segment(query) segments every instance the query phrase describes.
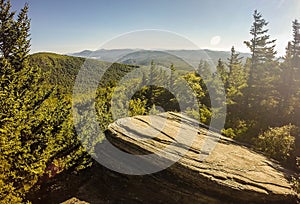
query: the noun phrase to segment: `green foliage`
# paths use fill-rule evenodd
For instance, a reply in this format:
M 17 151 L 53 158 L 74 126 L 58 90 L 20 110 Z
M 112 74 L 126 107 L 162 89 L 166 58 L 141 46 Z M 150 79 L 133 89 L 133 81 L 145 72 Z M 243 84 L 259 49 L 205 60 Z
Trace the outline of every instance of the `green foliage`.
M 233 121 L 231 121 L 231 127 L 227 128 L 226 130 L 226 128 L 222 130 L 222 134 L 223 134 L 228 137 L 235 139 L 239 139 L 242 140 L 241 137 L 243 137 L 247 132 L 249 127 L 247 127 L 247 125 L 245 121 L 237 120 Z
M 45 79 L 47 79 L 47 83 L 54 85 L 58 85 L 65 88 L 68 92 L 71 92 L 73 85 L 74 87 L 75 78 L 84 62 L 84 58 L 79 58 L 64 56 L 56 54 L 48 53 L 37 53 L 39 54 L 34 54 L 30 56 L 29 60 L 31 66 L 37 66 L 44 72 L 49 72 L 49 77 Z
M 299 67 L 300 65 L 300 24 L 298 20 L 296 18 L 292 23 L 293 37 L 293 41 L 292 39 L 290 46 L 291 44 L 290 50 L 291 48 L 290 52 L 292 61 L 292 65 L 295 67 Z
M 255 71 L 254 68 L 261 63 L 265 62 L 272 61 L 275 57 L 276 52 L 274 51 L 275 45 L 276 44 L 274 44 L 276 40 L 270 40 L 270 36 L 267 34 L 268 30 L 264 27 L 268 25 L 268 23 L 264 18 L 263 20 L 262 14 L 255 10 L 253 16 L 254 21 L 250 30 L 250 34 L 251 34 L 253 38 L 249 41 L 245 41 L 246 46 L 250 49 L 252 55 L 251 58 L 252 63 L 251 70 L 250 79 L 253 75 L 252 74 L 252 70 Z
M 129 106 L 129 116 L 144 115 L 146 112 L 146 105 L 147 101 L 146 100 L 142 100 L 139 98 L 131 100 L 130 99 Z
M 217 74 L 219 75 L 220 79 L 224 86 L 227 84 L 228 78 L 228 71 L 225 66 L 225 65 L 221 59 L 219 59 L 218 62 L 216 69 Z
M 188 116 L 195 119 L 204 124 L 209 125 L 211 120 L 212 114 L 212 113 L 210 109 L 204 105 L 200 105 L 199 107 L 199 111 L 198 111 L 195 109 L 191 108 L 187 108 L 187 110 L 185 110 L 185 112 L 187 115 Z
M 227 104 L 229 105 L 239 104 L 243 95 L 243 91 L 247 86 L 247 72 L 244 68 L 242 64 L 241 59 L 239 56 L 239 54 L 235 51 L 234 47 L 232 47 L 231 52 L 231 56 L 228 60 L 228 64 L 227 65 L 229 70 L 228 73 L 228 77 L 227 81 L 224 82 L 226 86 L 227 100 Z
M 255 10 L 253 15 L 254 21 L 250 31 L 252 38 L 250 41 L 245 41 L 246 46 L 250 49 L 252 55 L 251 58 L 251 64 L 249 68 L 249 77 L 248 81 L 250 90 L 252 92 L 257 90 L 252 90 L 252 88 L 255 88 L 258 83 L 264 82 L 264 78 L 269 76 L 265 75 L 270 73 L 268 69 L 273 67 L 269 65 L 271 65 L 275 57 L 276 52 L 274 51 L 275 45 L 275 40 L 270 40 L 270 36 L 268 34 L 268 29 L 264 28 L 269 24 L 264 18 L 263 20 L 262 14 Z
M 1 134 L 1 151 L 5 159 L 9 166 L 9 173 L 7 173 L 4 182 L 8 183 L 14 187 L 14 192 L 18 192 L 20 198 L 24 197 L 37 183 L 43 176 L 47 167 L 56 159 L 61 159 L 64 170 L 68 169 L 73 166 L 85 163 L 89 163 L 88 157 L 84 156 L 85 150 L 81 147 L 74 130 L 72 120 L 70 100 L 56 89 L 50 88 L 46 85 L 41 83 L 40 73 L 37 68 L 25 66 L 21 70 L 16 73 L 13 68 L 7 64 L 7 73 L 2 75 L 0 94 L 2 95 L 0 103 L 1 107 Z
M 294 177 L 296 176 L 292 177 L 291 181 L 292 185 L 292 186 L 296 193 L 297 192 L 299 195 L 300 191 L 300 179 L 299 174 L 298 176 Z
M 168 68 L 164 68 L 161 64 L 152 62 L 148 67 L 150 72 L 143 71 L 145 67 L 126 65 L 116 63 L 111 64 L 94 60 L 83 61 L 86 59 L 46 53 L 36 54 L 30 57 L 30 65 L 38 65 L 42 70 L 50 72 L 47 84 L 65 86 L 64 92 L 71 93 L 75 78 L 81 66 L 87 66 L 91 73 L 95 72 L 95 67 L 108 68 L 101 79 L 87 78 L 88 81 L 95 80 L 100 81 L 97 93 L 95 106 L 97 111 L 99 124 L 103 131 L 108 125 L 116 119 L 121 117 L 153 113 L 154 109 L 162 108 L 166 111 L 179 111 L 178 104 L 182 104 L 185 109 L 180 110 L 206 124 L 210 123 L 212 115 L 210 94 L 215 96 L 214 100 L 222 103 L 219 90 L 220 85 L 225 87 L 227 112 L 225 126 L 222 132 L 229 137 L 251 143 L 257 138 L 260 132 L 264 132 L 270 127 L 283 126 L 290 123 L 300 126 L 298 119 L 300 115 L 299 92 L 300 70 L 296 62 L 299 44 L 297 35 L 299 28 L 297 21 L 293 21 L 293 38 L 287 50 L 287 54 L 283 62 L 276 61 L 274 57 L 274 40 L 270 40 L 266 27 L 268 24 L 259 12 L 255 11 L 253 24 L 250 33 L 253 37 L 245 44 L 250 48 L 251 58 L 243 60 L 233 48 L 226 64 L 221 58 L 216 67 L 212 67 L 208 62 L 201 60 L 198 69 L 198 73 L 179 73 L 176 67 L 180 66 L 169 61 Z M 138 76 L 132 76 L 125 84 L 119 84 L 120 80 L 133 70 L 139 70 Z M 186 91 L 186 84 L 194 91 L 187 95 Z M 81 109 L 85 109 L 87 101 L 82 100 Z M 131 96 L 131 91 L 138 86 L 139 90 Z M 83 128 L 83 132 L 94 131 L 89 129 L 87 121 L 87 128 Z M 194 97 L 197 101 L 197 107 L 192 102 Z M 213 93 L 208 93 L 208 86 L 212 89 Z M 215 110 L 217 116 L 220 110 Z M 94 141 L 101 141 L 100 137 Z M 154 84 L 161 84 L 164 86 L 158 86 Z M 147 59 L 148 64 L 152 59 Z M 100 68 L 96 71 L 103 72 Z M 173 91 L 178 95 L 172 95 Z M 221 81 L 216 80 L 219 76 Z M 114 111 L 111 106 L 115 105 Z M 148 83 L 153 85 L 144 85 Z
M 40 53 L 28 56 L 30 44 L 29 35 L 30 21 L 27 16 L 28 8 L 26 4 L 15 19 L 15 12 L 10 11 L 11 6 L 9 1 L 0 0 L 0 52 L 0 152 L 0 202 L 5 203 L 18 203 L 25 202 L 26 195 L 37 190 L 40 184 L 61 172 L 81 169 L 91 164 L 91 159 L 86 153 L 94 154 L 94 146 L 105 138 L 101 135 L 95 135 L 90 116 L 92 112 L 91 107 L 95 107 L 100 130 L 105 131 L 109 124 L 120 117 L 151 114 L 157 114 L 162 111 L 181 111 L 205 124 L 210 124 L 213 112 L 215 118 L 223 111 L 219 108 L 211 109 L 211 97 L 220 104 L 227 103 L 227 116 L 225 126 L 222 132 L 226 136 L 254 144 L 257 149 L 282 162 L 296 162 L 296 157 L 300 155 L 299 149 L 300 143 L 296 127 L 300 127 L 299 119 L 300 115 L 300 27 L 297 20 L 293 21 L 293 39 L 289 44 L 283 62 L 275 61 L 274 40 L 270 40 L 266 27 L 268 24 L 259 12 L 254 12 L 254 20 L 250 33 L 253 37 L 245 43 L 249 48 L 252 55 L 244 64 L 233 46 L 227 64 L 220 59 L 215 68 L 205 61 L 201 60 L 197 72 L 178 72 L 175 66 L 182 66 L 168 61 L 167 67 L 152 61 L 147 72 L 141 66 L 110 63 L 48 53 Z M 82 115 L 79 121 L 81 125 L 77 130 L 81 137 L 80 142 L 74 127 L 71 109 L 71 96 L 76 76 L 82 67 L 86 68 L 91 74 L 83 80 L 99 84 L 95 100 L 90 100 L 92 93 L 83 92 L 76 100 L 75 112 Z M 222 101 L 220 86 L 225 88 L 226 101 Z M 54 174 L 48 169 L 52 166 L 58 169 Z M 128 77 L 133 70 L 136 75 Z M 99 74 L 103 75 L 101 79 L 96 78 Z M 132 93 L 138 87 L 138 91 Z
M 13 17 L 15 13 L 10 11 L 10 5 L 9 1 L 0 1 L 1 13 L 1 32 L 13 34 L 5 37 L 1 35 L 0 42 L 1 55 L 0 60 L 0 94 L 1 98 L 0 103 L 0 149 L 1 155 L 0 159 L 1 163 L 0 180 L 0 199 L 1 203 L 18 203 L 25 202 L 26 195 L 30 192 L 38 189 L 38 186 L 58 173 L 62 171 L 70 170 L 81 165 L 88 165 L 90 161 L 79 141 L 74 130 L 72 119 L 70 98 L 62 93 L 59 88 L 45 82 L 43 79 L 45 76 L 38 67 L 29 65 L 28 56 L 30 43 L 29 36 L 29 20 L 27 16 L 28 9 L 27 5 L 21 10 L 15 21 Z M 48 171 L 51 166 L 57 170 L 48 175 Z
M 271 157 L 281 161 L 286 161 L 291 155 L 295 148 L 295 126 L 291 125 L 287 125 L 280 127 L 270 128 L 262 134 L 258 136 L 259 137 L 255 140 L 255 144 L 258 149 L 258 150 L 262 151 Z

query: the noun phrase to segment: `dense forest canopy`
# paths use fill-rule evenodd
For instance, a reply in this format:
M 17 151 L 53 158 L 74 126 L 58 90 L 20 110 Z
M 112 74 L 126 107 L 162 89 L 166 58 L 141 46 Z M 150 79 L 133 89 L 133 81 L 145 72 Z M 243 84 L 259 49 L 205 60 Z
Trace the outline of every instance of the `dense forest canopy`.
M 210 96 L 207 86 L 214 87 L 217 93 L 219 85 L 224 86 L 227 108 L 225 126 L 220 132 L 224 135 L 252 145 L 257 150 L 299 172 L 297 160 L 300 156 L 300 120 L 300 24 L 298 20 L 291 22 L 291 39 L 287 46 L 285 56 L 280 60 L 276 58 L 275 41 L 268 33 L 268 23 L 260 12 L 254 10 L 253 21 L 250 31 L 251 39 L 246 40 L 245 44 L 252 56 L 243 60 L 232 46 L 229 59 L 219 59 L 216 67 L 212 67 L 205 61 L 201 61 L 195 72 L 177 72 L 180 68 L 175 63 L 163 68 L 153 59 L 150 65 L 130 65 L 90 60 L 92 67 L 110 66 L 98 86 L 95 105 L 99 124 L 103 131 L 115 119 L 112 114 L 111 101 L 115 98 L 121 101 L 127 97 L 131 89 L 140 88 L 127 102 L 115 104 L 121 112 L 115 112 L 115 117 L 123 117 L 125 108 L 126 116 L 153 114 L 163 111 L 181 111 L 205 124 L 209 125 L 212 117 L 218 117 L 218 110 L 212 110 Z M 30 22 L 27 3 L 18 13 L 11 11 L 10 1 L 0 0 L 0 93 L 1 97 L 0 102 L 0 200 L 4 203 L 19 203 L 24 202 L 51 178 L 60 173 L 77 171 L 91 165 L 93 161 L 79 139 L 73 123 L 72 112 L 72 91 L 77 74 L 86 61 L 84 58 L 65 56 L 56 54 L 44 53 L 29 55 L 30 47 Z M 138 71 L 142 77 L 131 77 L 126 84 L 117 84 L 126 74 L 134 70 Z M 192 97 L 181 97 L 183 83 L 187 83 L 193 91 Z M 90 130 L 88 126 L 89 118 L 87 114 L 80 131 L 88 135 Z M 76 111 L 85 111 L 88 101 L 83 100 L 76 105 Z M 158 80 L 164 86 L 144 85 L 148 83 L 155 84 Z M 104 140 L 99 137 L 94 140 L 95 144 Z M 196 104 L 190 102 L 194 96 L 198 100 Z M 185 103 L 184 110 L 177 105 Z M 176 90 L 175 95 L 169 90 Z M 93 154 L 92 149 L 88 152 Z
M 1 55 L 0 60 L 0 93 L 1 97 L 0 126 L 0 159 L 1 163 L 0 172 L 0 197 L 1 203 L 21 203 L 26 201 L 26 197 L 29 193 L 38 189 L 41 184 L 58 173 L 64 171 L 73 171 L 72 169 L 81 168 L 90 164 L 90 160 L 81 144 L 77 138 L 72 122 L 71 107 L 71 100 L 70 95 L 64 93 L 60 87 L 50 83 L 46 79 L 49 75 L 41 70 L 37 65 L 30 64 L 31 57 L 28 55 L 30 47 L 30 20 L 27 15 L 28 11 L 27 3 L 16 16 L 16 13 L 11 11 L 11 6 L 10 1 L 6 1 L 0 0 L 0 51 Z

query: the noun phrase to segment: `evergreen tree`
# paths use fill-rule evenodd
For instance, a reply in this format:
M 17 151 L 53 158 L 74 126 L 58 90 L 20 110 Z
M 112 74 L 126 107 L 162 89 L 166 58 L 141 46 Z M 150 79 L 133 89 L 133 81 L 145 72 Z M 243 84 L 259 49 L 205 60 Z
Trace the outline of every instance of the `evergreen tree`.
M 170 91 L 174 91 L 174 87 L 176 78 L 175 73 L 176 70 L 173 64 L 171 64 L 170 69 L 171 74 L 170 75 L 169 83 L 169 87 L 168 87 Z
M 208 86 L 212 86 L 213 80 L 213 76 L 211 68 L 208 62 L 204 60 L 200 60 L 200 61 L 196 75 L 200 75 L 200 88 L 201 86 L 205 97 L 202 98 L 201 103 L 202 104 L 203 104 L 207 107 L 211 107 L 211 105 L 209 93 L 207 88 Z
M 0 0 L 0 34 L 1 32 L 0 39 L 0 55 L 6 59 L 8 59 L 11 54 L 15 44 L 17 38 L 16 29 L 14 18 L 15 12 L 11 12 L 11 5 L 10 1 L 2 0 Z
M 227 100 L 227 104 L 234 104 L 241 103 L 241 96 L 243 96 L 243 92 L 244 90 L 247 86 L 247 73 L 243 66 L 242 61 L 242 57 L 239 57 L 239 53 L 236 53 L 234 47 L 232 47 L 231 52 L 230 58 L 228 58 L 228 62 L 227 64 L 229 71 L 228 75 L 228 79 L 226 85 Z
M 269 24 L 263 19 L 262 14 L 255 10 L 253 15 L 254 21 L 250 30 L 252 37 L 251 41 L 245 41 L 245 43 L 250 50 L 251 54 L 250 63 L 246 63 L 245 67 L 248 73 L 248 81 L 244 96 L 244 102 L 247 119 L 247 123 L 251 125 L 249 129 L 248 135 L 257 135 L 260 131 L 265 130 L 269 126 L 275 124 L 270 124 L 273 118 L 277 116 L 278 114 L 279 95 L 275 88 L 278 81 L 279 71 L 278 61 L 275 60 L 276 51 L 274 51 L 275 45 L 275 40 L 270 40 L 270 35 L 268 35 L 268 29 L 264 28 Z
M 291 87 L 292 91 L 291 89 L 292 95 L 289 100 L 293 102 L 294 112 L 292 116 L 292 122 L 295 124 L 300 125 L 299 119 L 300 115 L 300 109 L 299 111 L 300 105 L 299 101 L 300 99 L 300 24 L 298 20 L 297 19 L 292 22 L 293 35 L 293 39 L 291 45 L 291 68 L 290 68 L 293 74 L 293 78 L 291 78 L 291 82 L 289 83 L 292 83 L 290 89 Z
M 252 39 L 249 41 L 245 41 L 246 46 L 250 49 L 251 55 L 251 64 L 249 72 L 249 85 L 252 86 L 254 82 L 253 81 L 254 79 L 258 77 L 260 73 L 259 66 L 260 64 L 274 60 L 276 52 L 275 50 L 274 52 L 275 45 L 276 44 L 274 44 L 276 40 L 270 40 L 270 36 L 266 33 L 268 33 L 268 29 L 264 28 L 268 25 L 268 23 L 264 18 L 263 20 L 262 14 L 255 10 L 253 15 L 254 21 L 250 30 L 250 34 L 252 35 Z
M 236 64 L 237 65 L 241 64 L 241 59 L 242 61 L 243 57 L 239 57 L 239 53 L 236 53 L 234 46 L 232 46 L 231 51 L 230 58 L 227 58 L 228 62 L 227 65 L 229 69 L 229 75 L 233 72 L 233 68 Z
M 28 6 L 26 3 L 17 16 L 17 20 L 14 20 L 15 12 L 10 12 L 11 6 L 10 1 L 0 0 L 0 18 L 1 24 L 0 31 L 1 29 L 0 44 L 0 48 L 2 56 L 10 62 L 14 64 L 14 68 L 18 70 L 22 68 L 22 66 L 28 55 L 30 46 L 29 32 L 30 26 L 30 21 L 27 15 L 28 10 Z
M 156 67 L 156 66 L 153 60 L 152 60 L 150 65 L 149 82 L 149 91 L 147 95 L 149 96 L 147 97 L 149 104 L 148 103 L 148 108 L 151 109 L 153 104 L 154 104 L 154 93 L 155 89 L 154 87 L 156 79 L 156 73 L 157 75 L 156 70 L 157 72 Z
M 292 63 L 293 66 L 298 67 L 300 66 L 300 24 L 296 18 L 292 23 L 293 35 L 293 39 L 290 45 L 291 53 Z
M 218 60 L 217 68 L 216 66 L 217 73 L 219 76 L 224 86 L 225 87 L 227 83 L 228 77 L 228 72 L 226 67 L 225 66 L 225 65 L 221 59 Z
M 288 42 L 286 50 L 286 54 L 284 58 L 284 62 L 280 66 L 280 79 L 278 83 L 277 89 L 280 94 L 280 109 L 282 125 L 287 125 L 285 124 L 291 123 L 298 124 L 297 115 L 297 107 L 299 107 L 297 101 L 299 101 L 299 92 L 300 80 L 299 76 L 300 72 L 300 24 L 296 19 L 292 23 L 293 37 L 292 41 Z
M 4 36 L 1 32 L 0 45 L 0 53 L 2 53 L 0 60 L 0 137 L 0 161 L 5 165 L 1 167 L 0 176 L 0 203 L 20 203 L 33 188 L 43 181 L 43 177 L 51 178 L 60 171 L 88 162 L 85 152 L 77 138 L 72 122 L 71 107 L 70 99 L 62 95 L 58 88 L 53 87 L 43 81 L 41 70 L 33 66 L 29 66 L 28 59 L 28 54 L 30 45 L 29 32 L 29 20 L 27 14 L 28 9 L 27 5 L 21 10 L 16 20 L 14 20 L 15 12 L 10 11 L 10 1 L 0 1 L 1 15 L 1 25 L 0 30 L 6 34 L 11 32 L 12 36 Z M 49 168 L 55 166 L 56 172 L 47 176 Z
M 210 86 L 211 86 L 210 94 L 213 93 L 214 101 L 216 102 L 217 101 L 219 105 L 224 104 L 225 106 L 226 101 L 222 101 L 226 98 L 221 97 L 224 96 L 226 93 L 226 87 L 228 80 L 228 71 L 226 66 L 224 62 L 220 59 L 219 58 L 216 68 L 216 73 L 214 73 L 213 81 L 212 82 Z
M 242 57 L 239 57 L 239 53 L 236 52 L 233 46 L 231 52 L 230 58 L 228 58 L 227 66 L 229 71 L 228 75 L 228 79 L 226 85 L 226 95 L 227 111 L 225 127 L 223 131 L 224 134 L 230 137 L 238 139 L 244 134 L 247 129 L 245 122 L 245 117 L 243 113 L 245 112 L 243 101 L 244 91 L 247 86 L 247 73 L 242 63 Z
M 28 6 L 26 3 L 24 7 L 23 7 L 18 15 L 17 20 L 15 23 L 16 37 L 16 39 L 15 44 L 11 53 L 11 57 L 10 57 L 13 64 L 16 69 L 21 69 L 23 64 L 27 59 L 29 53 L 30 45 L 30 38 L 29 40 L 30 34 L 29 32 L 30 28 L 30 20 L 27 15 L 28 11 Z

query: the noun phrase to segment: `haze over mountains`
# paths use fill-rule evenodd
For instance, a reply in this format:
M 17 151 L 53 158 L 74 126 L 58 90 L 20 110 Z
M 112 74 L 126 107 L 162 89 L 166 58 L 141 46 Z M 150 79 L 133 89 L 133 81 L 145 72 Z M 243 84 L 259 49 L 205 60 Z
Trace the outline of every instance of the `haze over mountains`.
M 201 59 L 217 65 L 218 59 L 222 59 L 225 63 L 230 56 L 230 51 L 217 51 L 205 49 L 197 50 L 154 50 L 132 49 L 113 49 L 109 50 L 105 49 L 101 49 L 96 51 L 86 50 L 81 52 L 68 54 L 67 55 L 87 58 L 98 59 L 102 61 L 123 63 L 127 64 L 148 65 L 150 64 L 152 60 L 153 60 L 164 66 L 170 66 L 172 63 L 179 67 L 183 69 L 188 69 L 187 66 L 192 65 L 193 67 L 197 67 Z M 243 57 L 244 61 L 247 57 L 251 57 L 249 53 L 240 53 L 240 57 Z

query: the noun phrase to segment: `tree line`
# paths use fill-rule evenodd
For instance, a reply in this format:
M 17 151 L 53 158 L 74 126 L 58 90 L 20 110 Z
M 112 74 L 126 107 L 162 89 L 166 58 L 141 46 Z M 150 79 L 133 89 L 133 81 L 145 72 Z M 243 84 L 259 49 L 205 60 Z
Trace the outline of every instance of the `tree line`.
M 164 86 L 167 90 L 161 87 L 149 86 L 145 86 L 136 94 L 132 97 L 132 101 L 130 105 L 131 115 L 140 114 L 148 114 L 157 105 L 163 107 L 165 111 L 178 111 L 178 100 L 182 88 L 181 84 L 184 79 L 194 91 L 194 94 L 198 101 L 198 108 L 186 104 L 187 109 L 180 110 L 204 123 L 209 124 L 212 118 L 212 113 L 219 110 L 212 110 L 211 104 L 211 100 L 218 100 L 218 87 L 224 86 L 226 97 L 226 104 L 227 108 L 225 125 L 221 132 L 225 135 L 243 142 L 250 143 L 253 147 L 271 157 L 278 160 L 283 164 L 291 168 L 297 169 L 297 159 L 300 155 L 299 149 L 300 145 L 299 130 L 300 124 L 299 120 L 300 112 L 300 24 L 297 19 L 292 22 L 291 31 L 292 29 L 291 38 L 286 48 L 286 52 L 285 56 L 278 58 L 275 51 L 276 41 L 268 33 L 268 23 L 263 17 L 261 13 L 255 10 L 253 14 L 253 22 L 250 29 L 251 39 L 244 42 L 249 49 L 251 56 L 245 60 L 240 57 L 238 52 L 232 47 L 229 59 L 220 59 L 215 67 L 204 61 L 200 61 L 198 69 L 194 72 L 187 73 L 183 76 L 176 75 L 176 65 L 170 65 L 169 69 L 173 74 L 166 75 L 153 61 L 150 66 L 151 70 L 139 83 L 143 84 L 142 81 L 160 80 L 162 79 L 155 79 L 156 76 L 167 79 Z M 216 97 L 211 99 L 207 86 L 213 87 L 216 93 L 212 94 Z M 168 90 L 174 89 L 178 96 L 172 96 Z M 186 97 L 181 103 L 189 103 L 191 99 Z
M 258 150 L 292 168 L 297 169 L 297 158 L 299 156 L 300 98 L 300 24 L 296 19 L 292 23 L 292 31 L 291 40 L 287 46 L 285 56 L 280 59 L 276 58 L 275 40 L 271 39 L 267 29 L 268 23 L 259 12 L 255 11 L 253 15 L 254 20 L 250 32 L 252 38 L 245 43 L 251 54 L 250 58 L 243 60 L 232 46 L 229 58 L 219 60 L 214 70 L 208 62 L 201 61 L 197 71 L 183 74 L 176 71 L 176 64 L 172 64 L 166 69 L 161 68 L 153 61 L 149 66 L 148 71 L 144 71 L 141 67 L 114 63 L 106 72 L 98 88 L 95 103 L 99 124 L 103 131 L 117 117 L 152 114 L 162 111 L 157 107 L 162 107 L 163 111 L 182 111 L 206 124 L 210 123 L 212 116 L 211 100 L 207 85 L 215 88 L 218 97 L 218 86 L 224 86 L 226 97 L 227 112 L 224 129 L 220 130 L 226 136 L 251 144 Z M 30 20 L 28 16 L 28 5 L 24 6 L 19 13 L 11 11 L 11 5 L 9 0 L 0 0 L 0 97 L 0 153 L 0 201 L 6 203 L 20 203 L 25 202 L 30 194 L 37 192 L 41 185 L 59 173 L 76 171 L 91 165 L 92 160 L 77 137 L 72 118 L 72 88 L 77 74 L 85 59 L 53 55 L 30 56 Z M 126 74 L 134 70 L 138 71 L 136 75 L 141 77 L 132 77 L 122 85 L 117 84 Z M 188 84 L 193 91 L 193 96 L 198 100 L 196 104 L 191 103 L 192 95 L 184 94 L 183 83 Z M 81 131 L 88 133 L 88 113 Z M 78 111 L 83 111 L 87 105 L 83 102 L 76 107 Z M 118 99 L 115 103 L 116 107 L 113 118 L 112 102 L 114 97 Z M 127 100 L 131 90 L 137 87 L 138 91 Z M 93 61 L 91 68 L 104 62 Z M 179 108 L 179 104 L 184 104 L 184 109 Z M 95 142 L 101 142 L 102 138 L 97 138 Z M 162 84 L 157 87 L 153 84 Z

